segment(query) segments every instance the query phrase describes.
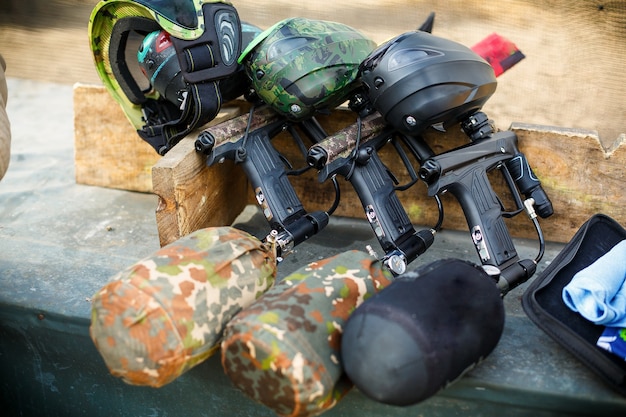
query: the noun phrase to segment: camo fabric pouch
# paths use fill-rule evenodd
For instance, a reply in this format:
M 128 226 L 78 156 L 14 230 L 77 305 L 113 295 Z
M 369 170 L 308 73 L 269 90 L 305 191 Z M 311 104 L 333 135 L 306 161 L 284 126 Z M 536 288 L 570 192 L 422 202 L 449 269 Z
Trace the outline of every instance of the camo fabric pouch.
M 199 230 L 163 248 L 115 276 L 93 296 L 90 335 L 111 373 L 130 384 L 157 387 L 163 386 L 212 355 L 218 348 L 224 327 L 233 316 L 256 299 L 273 285 L 276 272 L 275 254 L 255 237 L 232 227 L 217 227 Z
M 331 408 L 348 392 L 352 385 L 345 376 L 340 359 L 340 340 L 343 326 L 353 310 L 366 299 L 390 283 L 390 275 L 382 270 L 379 262 L 364 252 L 350 251 L 324 260 L 312 263 L 298 270 L 278 283 L 253 304 L 240 312 L 226 327 L 222 344 L 222 362 L 225 372 L 235 385 L 251 398 L 265 405 L 281 416 L 315 416 Z

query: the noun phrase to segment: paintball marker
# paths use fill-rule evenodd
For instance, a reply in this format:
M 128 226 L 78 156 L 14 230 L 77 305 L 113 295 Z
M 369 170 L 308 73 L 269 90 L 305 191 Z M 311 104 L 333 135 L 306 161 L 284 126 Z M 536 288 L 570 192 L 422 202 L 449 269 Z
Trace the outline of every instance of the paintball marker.
M 271 139 L 284 130 L 288 131 L 305 157 L 308 148 L 299 135 L 300 130 L 314 143 L 328 136 L 314 117 L 315 112 L 328 111 L 347 99 L 353 90 L 359 65 L 377 45 L 354 29 L 339 23 L 291 17 L 280 22 L 253 40 L 239 58 L 251 80 L 253 93 L 247 95 L 252 102 L 261 101 L 267 105 L 257 112 L 253 106 L 248 117 L 241 117 L 220 127 L 215 127 L 201 133 L 196 141 L 196 149 L 207 156 L 207 164 L 211 165 L 223 159 L 230 159 L 241 165 L 250 181 L 257 201 L 270 225 L 272 231 L 266 239 L 275 244 L 279 258 L 290 252 L 297 245 L 323 229 L 339 201 L 339 188 L 334 178 L 336 200 L 328 211 L 306 212 L 287 176 L 298 175 L 309 169 L 307 164 L 302 170 L 293 170 L 271 143 Z M 235 141 L 223 140 L 227 137 L 235 137 Z
M 459 202 L 466 218 L 473 244 L 483 265 L 490 265 L 497 268 L 498 286 L 502 292 L 506 292 L 530 278 L 535 271 L 536 265 L 543 255 L 543 238 L 537 215 L 543 218 L 550 216 L 553 212 L 552 204 L 532 170 L 525 156 L 517 147 L 517 137 L 512 131 L 505 131 L 494 133 L 485 114 L 478 111 L 462 123 L 463 130 L 473 141 L 469 144 L 429 158 L 422 165 L 419 171 L 420 178 L 427 184 L 429 196 L 450 192 Z M 515 215 L 524 209 L 532 220 L 538 233 L 541 244 L 539 255 L 533 260 L 526 259 L 520 260 L 504 221 L 502 204 L 490 184 L 487 173 L 496 168 L 501 171 L 515 201 L 517 206 L 517 211 L 508 215 Z M 524 195 L 524 201 L 519 193 Z
M 241 165 L 251 184 L 256 200 L 272 230 L 268 238 L 273 243 L 279 258 L 292 251 L 294 247 L 320 231 L 327 225 L 333 210 L 307 213 L 288 178 L 288 174 L 299 174 L 303 171 L 288 171 L 284 160 L 272 144 L 271 139 L 284 130 L 289 130 L 300 147 L 304 147 L 302 140 L 289 122 L 266 106 L 256 112 L 253 105 L 249 113 L 200 132 L 195 143 L 196 151 L 207 155 L 207 165 L 211 166 L 227 159 Z
M 395 274 L 405 273 L 407 265 L 429 248 L 434 240 L 434 235 L 441 222 L 441 215 L 437 226 L 417 232 L 413 226 L 395 191 L 407 188 L 418 179 L 418 175 L 410 163 L 404 150 L 397 142 L 397 137 L 390 126 L 386 125 L 380 116 L 373 114 L 358 122 L 327 138 L 309 149 L 307 161 L 311 166 L 319 170 L 318 180 L 322 182 L 337 175 L 341 175 L 351 183 L 360 199 L 368 221 L 385 254 L 381 260 Z M 411 182 L 403 187 L 396 186 L 394 179 L 385 165 L 381 161 L 377 151 L 388 142 L 392 142 L 411 178 Z M 410 142 L 404 141 L 407 146 L 417 154 Z M 359 137 L 364 140 L 362 145 L 357 142 Z
M 385 253 L 383 260 L 394 273 L 401 274 L 406 270 L 406 266 L 429 247 L 441 222 L 443 210 L 438 199 L 439 221 L 432 229 L 415 232 L 395 193 L 414 184 L 416 176 L 428 186 L 428 195 L 435 198 L 448 191 L 459 201 L 467 221 L 475 248 L 486 271 L 493 274 L 501 291 L 505 293 L 526 280 L 535 272 L 536 264 L 543 254 L 543 237 L 536 216 L 547 217 L 552 214 L 552 205 L 524 155 L 517 149 L 517 137 L 510 131 L 496 133 L 481 108 L 496 89 L 494 69 L 469 48 L 422 31 L 404 33 L 380 46 L 360 65 L 363 93 L 355 95 L 350 107 L 360 113 L 357 123 L 313 146 L 309 151 L 307 159 L 309 164 L 319 170 L 319 180 L 323 181 L 338 174 L 349 180 L 358 194 L 369 221 Z M 537 230 L 541 244 L 540 253 L 535 260 L 520 260 L 503 219 L 518 214 L 523 210 L 527 211 Z M 471 141 L 467 145 L 436 155 L 420 135 L 431 125 L 443 129 L 459 125 Z M 393 144 L 412 178 L 406 187 L 396 187 L 390 170 L 381 163 L 376 151 L 389 142 Z M 502 172 L 517 206 L 515 212 L 505 213 L 502 204 L 492 188 L 487 173 L 495 169 Z M 416 175 L 400 143 L 408 149 L 420 166 Z

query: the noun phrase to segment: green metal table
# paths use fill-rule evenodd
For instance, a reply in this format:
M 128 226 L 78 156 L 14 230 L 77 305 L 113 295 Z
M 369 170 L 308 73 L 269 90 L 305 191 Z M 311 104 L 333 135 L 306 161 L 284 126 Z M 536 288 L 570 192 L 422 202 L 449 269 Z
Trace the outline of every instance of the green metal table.
M 88 335 L 91 295 L 118 271 L 159 249 L 154 211 L 158 200 L 152 195 L 75 184 L 73 172 L 72 87 L 10 79 L 9 112 L 13 130 L 12 166 L 0 185 L 0 408 L 5 416 L 255 416 L 273 416 L 269 410 L 244 397 L 225 376 L 217 355 L 161 389 L 131 386 L 110 375 Z M 522 312 L 520 300 L 525 284 L 505 296 L 506 322 L 504 333 L 495 351 L 483 362 L 450 387 L 425 402 L 409 407 L 391 407 L 371 401 L 355 389 L 324 417 L 409 416 L 594 416 L 626 415 L 626 400 L 606 387 L 598 378 L 535 326 Z M 327 230 L 304 243 L 278 267 L 282 276 L 309 262 L 344 250 L 378 245 L 366 221 L 357 219 L 333 218 Z M 468 234 L 444 230 L 437 236 L 435 245 L 415 263 L 423 264 L 446 256 L 475 260 Z M 248 207 L 237 220 L 238 227 L 263 234 L 265 222 L 254 207 Z M 537 248 L 534 241 L 514 240 L 522 256 L 534 257 Z M 555 257 L 563 245 L 549 243 L 538 273 Z M 35 124 L 31 115 L 40 115 Z

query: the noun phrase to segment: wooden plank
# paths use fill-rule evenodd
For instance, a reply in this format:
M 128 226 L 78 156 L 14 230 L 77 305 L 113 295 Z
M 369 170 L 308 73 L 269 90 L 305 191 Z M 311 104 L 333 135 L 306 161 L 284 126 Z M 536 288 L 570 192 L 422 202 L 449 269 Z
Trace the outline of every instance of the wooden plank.
M 603 147 L 596 131 L 573 129 L 517 123 L 513 123 L 512 130 L 518 135 L 520 142 L 520 150 L 526 154 L 533 167 L 535 172 L 540 179 L 554 206 L 555 214 L 549 218 L 541 221 L 547 240 L 562 242 L 569 241 L 578 228 L 593 214 L 602 213 L 610 216 L 620 223 L 626 225 L 626 195 L 623 190 L 626 185 L 626 145 L 626 135 L 622 134 L 608 149 Z M 516 235 L 522 235 L 515 228 Z
M 74 84 L 74 113 L 75 173 L 76 183 L 142 192 L 152 192 L 151 169 L 160 157 L 149 144 L 143 141 L 127 120 L 122 110 L 103 86 Z
M 76 183 L 142 192 L 153 192 L 152 168 L 162 157 L 147 143 L 140 138 L 118 105 L 103 86 L 95 85 L 75 84 L 74 88 L 75 176 Z M 224 106 L 214 120 L 205 126 L 210 126 L 239 115 L 245 103 L 241 101 L 235 101 Z
M 153 192 L 159 196 L 159 202 L 156 211 L 156 217 L 160 243 L 163 246 L 199 228 L 230 224 L 243 209 L 247 203 L 249 189 L 245 175 L 230 161 L 210 167 L 206 167 L 205 158 L 194 150 L 194 141 L 189 137 L 184 139 L 153 167 Z
M 120 109 L 103 87 L 77 84 L 74 89 L 76 182 L 84 184 L 154 193 L 160 197 L 156 215 L 161 245 L 165 244 L 199 228 L 232 222 L 246 204 L 256 204 L 242 169 L 228 162 L 209 168 L 205 166 L 204 158 L 196 154 L 193 144 L 197 133 L 186 138 L 163 158 L 137 136 Z M 623 168 L 626 161 L 623 135 L 608 149 L 604 149 L 596 131 L 583 130 L 516 123 L 510 127 L 519 136 L 519 147 L 527 156 L 553 203 L 556 212 L 549 219 L 539 219 L 548 241 L 567 242 L 583 222 L 595 213 L 602 212 L 626 225 L 626 207 L 623 186 L 626 180 Z M 306 209 L 310 211 L 329 209 L 334 198 L 334 190 L 329 181 L 320 185 L 316 173 L 312 170 L 301 176 L 290 178 Z M 414 224 L 429 226 L 436 223 L 438 215 L 435 202 L 427 196 L 425 186 L 419 183 L 398 195 Z M 460 131 L 454 130 L 443 134 L 431 131 L 425 138 L 437 154 L 466 143 L 467 139 Z M 335 216 L 362 217 L 361 203 L 349 183 L 341 179 L 341 201 Z M 322 115 L 317 118 L 327 133 L 333 133 L 355 122 L 355 115 L 344 107 L 328 115 Z M 455 230 L 467 230 L 466 222 L 458 204 L 451 196 L 444 196 L 445 219 L 442 227 Z M 296 167 L 306 166 L 304 158 L 287 133 L 283 133 L 273 140 L 275 145 Z M 506 221 L 513 237 L 536 238 L 535 231 L 525 214 Z M 247 111 L 247 102 L 237 101 L 230 104 L 211 125 Z M 494 191 L 507 203 L 508 191 L 499 175 L 491 175 Z M 381 159 L 390 167 L 398 166 L 397 156 L 389 145 L 381 150 Z M 401 183 L 409 180 L 401 169 L 395 174 Z
M 622 190 L 625 181 L 623 168 L 626 158 L 621 142 L 615 144 L 612 150 L 604 150 L 596 132 L 525 124 L 515 124 L 510 127 L 518 136 L 520 150 L 525 153 L 553 203 L 555 214 L 549 218 L 540 220 L 546 238 L 551 241 L 567 242 L 584 221 L 596 212 L 603 212 L 626 224 L 626 207 Z M 219 223 L 219 219 L 232 219 L 245 202 L 255 204 L 252 191 L 242 186 L 234 193 L 231 184 L 218 181 L 210 186 L 204 185 L 215 192 L 212 207 L 203 202 L 203 210 L 213 213 L 204 221 L 199 218 L 192 220 L 189 216 L 198 186 L 184 185 L 182 181 L 198 182 L 207 181 L 206 176 L 194 178 L 193 171 L 182 162 L 171 171 L 183 170 L 184 174 L 179 176 L 177 188 L 178 192 L 168 204 L 177 219 L 179 232 L 183 233 Z M 289 178 L 307 211 L 329 209 L 334 198 L 334 190 L 329 181 L 319 184 L 316 173 L 312 170 L 303 175 Z M 413 224 L 431 226 L 437 222 L 438 213 L 435 201 L 427 195 L 426 186 L 420 183 L 398 194 Z M 349 183 L 340 178 L 341 202 L 334 215 L 352 217 L 364 216 L 360 201 Z M 424 137 L 437 154 L 467 143 L 467 138 L 458 129 L 446 133 L 432 132 Z M 444 195 L 442 199 L 445 210 L 444 229 L 467 230 L 466 220 L 459 205 L 452 196 Z M 287 133 L 282 133 L 273 140 L 274 145 L 296 167 L 303 167 L 306 161 Z M 347 110 L 337 110 L 332 115 L 319 117 L 320 123 L 331 134 L 355 121 L 354 114 Z M 536 239 L 536 231 L 527 216 L 523 213 L 506 222 L 513 237 Z M 508 189 L 500 173 L 494 172 L 489 175 L 494 189 L 507 208 L 514 207 Z M 388 167 L 398 167 L 398 158 L 391 146 L 385 146 L 380 153 L 381 158 Z M 241 181 L 242 171 L 233 170 L 231 165 L 211 167 L 225 171 L 230 181 Z M 408 176 L 401 170 L 393 170 L 401 184 L 408 181 Z M 171 225 L 158 224 L 161 236 Z M 203 159 L 192 158 L 194 165 L 203 166 Z M 166 242 L 178 236 L 167 234 Z M 193 153 L 190 141 L 188 153 Z M 170 179 L 163 177 L 162 181 L 166 183 Z M 248 193 L 246 198 L 239 193 Z

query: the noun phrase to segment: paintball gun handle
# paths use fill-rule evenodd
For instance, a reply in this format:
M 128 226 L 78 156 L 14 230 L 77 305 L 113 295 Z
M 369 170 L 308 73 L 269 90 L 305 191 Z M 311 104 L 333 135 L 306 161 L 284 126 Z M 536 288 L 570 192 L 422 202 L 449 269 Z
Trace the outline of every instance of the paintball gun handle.
M 525 155 L 518 151 L 513 157 L 505 162 L 506 169 L 504 171 L 506 179 L 510 178 L 527 200 L 531 198 L 537 214 L 542 218 L 546 218 L 553 214 L 553 208 L 551 202 L 542 187 L 540 182 L 531 168 Z M 494 130 L 485 113 L 481 112 L 476 112 L 461 123 L 461 128 L 469 138 L 473 141 L 479 140 L 493 135 Z
M 358 126 L 352 125 L 316 144 L 309 149 L 307 160 L 309 165 L 318 169 L 320 182 L 339 174 L 350 182 L 359 197 L 367 219 L 385 253 L 382 260 L 393 273 L 398 274 L 405 272 L 407 265 L 428 249 L 434 241 L 435 230 L 429 229 L 416 232 L 396 193 L 394 181 L 376 151 L 391 139 L 392 130 L 383 126 L 380 116 L 368 116 L 363 122 L 365 144 L 359 146 L 356 142 L 356 138 L 362 134 L 359 120 Z
M 232 160 L 241 165 L 251 184 L 256 200 L 273 231 L 271 241 L 276 247 L 278 256 L 281 257 L 292 251 L 294 247 L 320 231 L 328 224 L 329 216 L 326 212 L 319 211 L 307 213 L 288 178 L 283 161 L 271 142 L 271 138 L 286 129 L 286 121 L 273 115 L 260 113 L 255 115 L 251 112 L 250 116 L 244 115 L 218 126 L 206 130 L 200 133 L 195 144 L 197 151 L 207 155 L 207 166 L 227 159 Z M 226 140 L 233 137 L 239 139 L 233 140 Z M 266 125 L 262 122 L 264 116 Z
M 540 184 L 532 172 L 525 157 L 517 148 L 517 136 L 510 130 L 487 135 L 483 138 L 425 160 L 419 171 L 419 176 L 428 186 L 428 193 L 431 197 L 448 191 L 457 199 L 465 215 L 473 243 L 482 264 L 496 267 L 499 271 L 498 285 L 502 291 L 508 291 L 527 280 L 536 270 L 536 260 L 520 260 L 502 216 L 502 204 L 494 192 L 486 173 L 497 168 L 512 176 L 517 186 L 527 197 L 527 201 L 534 204 L 523 204 L 528 212 L 538 201 L 542 208 L 539 214 L 548 215 L 552 214 L 552 206 Z M 512 175 L 507 172 L 509 165 L 516 169 L 520 164 L 520 160 L 525 169 Z M 517 190 L 508 183 L 517 201 L 521 201 Z M 535 195 L 540 201 L 534 200 Z

